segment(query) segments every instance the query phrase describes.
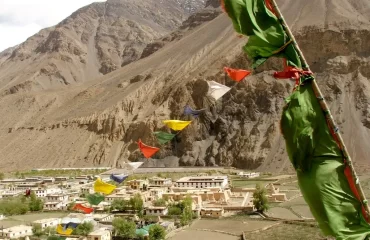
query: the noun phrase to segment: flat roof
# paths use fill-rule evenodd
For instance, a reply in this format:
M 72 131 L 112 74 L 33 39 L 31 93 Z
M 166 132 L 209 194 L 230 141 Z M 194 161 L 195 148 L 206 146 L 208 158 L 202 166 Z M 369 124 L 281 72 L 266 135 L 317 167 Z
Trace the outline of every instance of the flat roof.
M 3 228 L 3 232 L 8 232 L 13 231 L 11 232 L 20 231 L 28 230 L 32 229 L 32 226 L 20 225 L 12 227 L 4 229 Z
M 60 218 L 50 218 L 46 219 L 43 219 L 34 221 L 34 223 L 46 223 L 54 221 L 60 220 Z
M 215 181 L 213 182 L 223 181 L 229 177 L 225 176 L 197 176 L 193 177 L 191 176 L 189 177 L 184 177 L 180 179 L 177 181 L 175 182 L 202 182 Z

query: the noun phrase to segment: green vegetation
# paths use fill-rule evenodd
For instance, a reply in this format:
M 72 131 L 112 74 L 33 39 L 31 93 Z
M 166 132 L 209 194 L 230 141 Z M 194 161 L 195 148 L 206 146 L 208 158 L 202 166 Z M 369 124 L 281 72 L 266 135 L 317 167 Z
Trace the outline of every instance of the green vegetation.
M 29 207 L 26 201 L 22 201 L 22 198 L 17 197 L 19 198 L 15 198 L 5 199 L 0 201 L 0 213 L 6 216 L 18 215 L 22 215 L 27 213 L 29 211 Z
M 41 224 L 34 224 L 32 228 L 32 232 L 34 236 L 39 237 L 40 237 L 44 234 Z
M 143 215 L 143 210 L 144 204 L 142 198 L 140 194 L 136 194 L 129 200 L 131 208 L 137 213 L 139 217 L 142 217 Z
M 156 224 L 152 226 L 151 226 L 149 230 L 149 240 L 164 240 L 166 235 L 166 231 L 165 230 L 162 226 Z
M 56 233 L 55 227 L 48 227 L 43 230 L 41 224 L 33 224 L 32 229 L 32 231 L 33 235 L 39 239 L 43 236 L 49 236 L 51 237 L 55 235 Z
M 159 199 L 158 199 L 154 201 L 153 202 L 153 206 L 161 207 L 165 207 L 167 204 L 166 205 L 166 200 L 162 198 L 161 198 Z
M 29 210 L 33 212 L 35 211 L 39 211 L 43 210 L 43 203 L 42 199 L 38 198 L 37 197 L 35 193 L 33 192 L 31 192 L 29 203 Z
M 4 173 L 0 173 L 0 180 L 3 180 L 5 176 Z
M 291 240 L 289 239 L 311 240 L 326 239 L 321 233 L 319 228 L 316 226 L 303 225 L 287 224 L 281 224 L 272 228 L 256 233 L 246 233 L 247 239 L 259 240 L 282 239 Z
M 140 194 L 135 194 L 129 201 L 125 200 L 117 199 L 112 202 L 111 206 L 111 210 L 123 211 L 132 210 L 136 212 L 139 216 L 143 216 L 143 204 L 144 204 Z
M 86 236 L 93 231 L 94 227 L 94 225 L 90 222 L 85 222 L 83 223 L 78 225 L 76 229 L 73 230 L 72 234 L 75 235 Z
M 192 202 L 192 198 L 189 196 L 188 196 L 182 201 L 182 205 L 183 207 L 180 221 L 182 226 L 188 225 L 192 220 L 193 219 Z
M 124 239 L 130 239 L 135 238 L 136 234 L 136 226 L 134 222 L 125 220 L 126 219 L 120 218 L 115 218 L 112 223 L 113 227 L 113 232 L 114 236 L 118 236 L 123 238 Z
M 59 237 L 55 235 L 52 235 L 48 237 L 47 240 L 59 240 Z
M 82 170 L 50 170 L 36 171 L 32 171 L 18 172 L 12 173 L 12 175 L 18 178 L 32 177 L 37 176 L 51 177 L 60 176 L 65 176 L 74 177 L 82 175 L 97 175 L 107 171 L 107 170 L 96 169 L 94 170 L 84 170 L 80 169 Z
M 269 209 L 268 200 L 266 196 L 266 189 L 259 184 L 257 184 L 256 187 L 256 189 L 253 194 L 253 203 L 255 206 L 258 212 L 262 213 L 268 210 Z
M 170 206 L 168 211 L 168 215 L 173 216 L 177 216 L 181 215 L 182 211 L 180 207 L 175 205 L 174 206 Z

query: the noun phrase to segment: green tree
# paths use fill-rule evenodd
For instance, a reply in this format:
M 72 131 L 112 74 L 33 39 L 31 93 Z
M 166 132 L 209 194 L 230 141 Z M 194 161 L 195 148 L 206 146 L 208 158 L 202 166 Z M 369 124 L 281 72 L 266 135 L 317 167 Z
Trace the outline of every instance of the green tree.
M 111 210 L 125 211 L 129 209 L 130 207 L 130 203 L 128 201 L 120 199 L 116 199 L 112 202 L 111 206 Z
M 34 236 L 39 237 L 40 237 L 44 234 L 41 224 L 34 224 L 32 227 L 32 232 Z
M 165 229 L 161 226 L 157 224 L 151 226 L 149 230 L 149 240 L 164 240 L 166 235 L 166 233 Z
M 32 211 L 41 211 L 43 208 L 43 203 L 42 199 L 38 198 L 34 192 L 31 192 L 29 204 L 29 210 Z
M 134 222 L 125 220 L 126 219 L 120 218 L 115 218 L 112 223 L 113 227 L 113 233 L 115 236 L 119 236 L 125 239 L 130 239 L 135 238 L 136 234 L 136 225 Z
M 48 236 L 52 236 L 56 234 L 56 229 L 57 228 L 53 227 L 49 226 L 51 227 L 46 227 L 44 230 L 44 235 Z
M 170 206 L 168 211 L 168 215 L 173 216 L 178 216 L 182 214 L 182 212 L 181 208 L 175 205 L 176 206 Z
M 55 235 L 50 235 L 52 236 L 48 236 L 47 240 L 59 240 L 59 237 Z
M 262 213 L 268 210 L 269 209 L 268 200 L 266 196 L 266 189 L 259 184 L 257 184 L 256 187 L 256 189 L 253 194 L 253 203 L 258 212 Z
M 3 175 L 5 174 L 1 172 L 0 175 L 0 180 L 4 180 L 5 175 Z
M 181 219 L 180 217 L 181 225 L 183 226 L 187 225 L 191 222 L 193 218 L 193 214 L 192 207 L 193 201 L 191 197 L 189 196 L 188 196 L 182 201 L 181 205 L 182 209 Z
M 130 198 L 129 202 L 133 210 L 137 213 L 140 218 L 143 214 L 143 201 L 140 194 L 138 193 L 136 194 L 131 198 Z
M 158 199 L 154 201 L 153 200 L 153 205 L 159 207 L 165 207 L 167 205 L 165 200 L 163 198 L 159 198 L 161 199 Z
M 94 225 L 90 222 L 85 222 L 83 223 L 78 225 L 77 228 L 74 229 L 72 234 L 75 235 L 86 236 L 93 231 L 94 227 Z

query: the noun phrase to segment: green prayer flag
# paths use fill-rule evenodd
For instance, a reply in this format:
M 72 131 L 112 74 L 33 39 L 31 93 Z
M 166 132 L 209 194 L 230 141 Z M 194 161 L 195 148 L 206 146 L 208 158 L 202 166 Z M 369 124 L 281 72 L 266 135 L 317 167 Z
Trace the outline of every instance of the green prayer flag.
M 98 193 L 94 193 L 96 194 L 89 194 L 87 197 L 88 202 L 92 205 L 96 205 L 95 206 L 100 204 L 103 200 L 104 202 L 105 197 L 102 195 Z
M 238 33 L 248 36 L 248 43 L 244 46 L 244 50 L 249 57 L 253 59 L 253 68 L 257 67 L 266 61 L 271 56 L 283 57 L 287 59 L 289 66 L 297 67 L 301 67 L 301 61 L 292 43 L 288 44 L 290 40 L 276 16 L 267 8 L 265 0 L 224 0 L 225 9 L 232 21 L 235 29 Z M 285 48 L 283 46 L 287 44 Z
M 160 144 L 165 144 L 172 140 L 176 135 L 174 134 L 163 132 L 154 132 L 154 133 L 158 140 Z
M 296 86 L 295 91 L 286 100 L 286 105 L 283 110 L 281 121 L 281 129 L 286 143 L 286 147 L 289 158 L 297 172 L 298 183 L 303 196 L 324 235 L 335 237 L 339 240 L 362 240 L 370 238 L 370 221 L 365 211 L 351 175 L 351 170 L 343 158 L 343 154 L 333 136 L 333 132 L 327 124 L 326 117 L 312 88 L 313 76 L 301 76 L 301 83 Z M 245 52 L 254 60 L 254 68 L 261 64 L 268 58 L 272 56 L 285 57 L 288 61 L 288 65 L 302 69 L 302 65 L 296 50 L 288 37 L 278 19 L 265 3 L 270 0 L 223 0 L 225 9 L 230 17 L 237 32 L 249 36 L 248 42 L 244 48 Z

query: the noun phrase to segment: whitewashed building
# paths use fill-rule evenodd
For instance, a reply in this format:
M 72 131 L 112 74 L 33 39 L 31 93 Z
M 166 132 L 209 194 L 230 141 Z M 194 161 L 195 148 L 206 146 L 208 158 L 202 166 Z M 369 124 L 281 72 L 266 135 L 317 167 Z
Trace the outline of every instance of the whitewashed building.
M 162 207 L 150 206 L 145 209 L 146 211 L 146 215 L 153 216 L 163 216 L 168 215 L 168 208 L 166 207 Z
M 61 219 L 57 218 L 51 218 L 47 219 L 43 219 L 32 222 L 35 224 L 40 224 L 43 230 L 44 229 L 48 227 L 55 227 L 60 223 Z
M 104 229 L 100 229 L 98 230 L 97 230 L 93 232 L 92 232 L 87 236 L 87 240 L 109 240 L 111 239 L 111 235 L 109 230 Z
M 219 187 L 222 189 L 226 188 L 228 185 L 228 177 L 226 176 L 197 176 L 195 177 L 186 177 L 182 178 L 177 181 L 176 182 L 175 187 L 200 188 L 210 188 Z
M 260 173 L 254 172 L 250 173 L 244 172 L 240 172 L 238 175 L 238 176 L 246 178 L 253 178 L 260 177 Z
M 19 226 L 15 226 L 10 228 L 2 229 L 4 230 L 0 231 L 0 236 L 7 239 L 16 239 L 22 237 L 31 236 L 33 235 L 32 230 L 32 226 L 20 225 Z

